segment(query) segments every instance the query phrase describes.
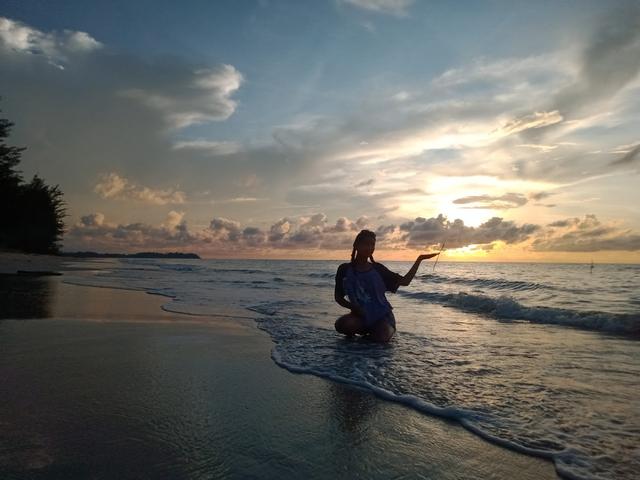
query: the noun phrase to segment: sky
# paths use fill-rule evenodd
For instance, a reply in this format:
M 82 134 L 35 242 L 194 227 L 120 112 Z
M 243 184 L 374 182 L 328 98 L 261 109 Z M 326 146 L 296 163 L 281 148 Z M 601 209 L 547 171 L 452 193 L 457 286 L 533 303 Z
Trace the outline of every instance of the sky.
M 640 3 L 631 1 L 547 1 L 313 0 L 170 1 L 153 0 L 67 1 L 4 0 L 0 5 L 0 116 L 15 123 L 8 143 L 27 147 L 20 166 L 26 180 L 37 174 L 63 191 L 68 213 L 62 249 L 112 252 L 161 251 L 195 252 L 206 258 L 349 258 L 354 237 L 363 228 L 377 232 L 376 259 L 411 260 L 417 254 L 447 248 L 441 260 L 640 263 Z

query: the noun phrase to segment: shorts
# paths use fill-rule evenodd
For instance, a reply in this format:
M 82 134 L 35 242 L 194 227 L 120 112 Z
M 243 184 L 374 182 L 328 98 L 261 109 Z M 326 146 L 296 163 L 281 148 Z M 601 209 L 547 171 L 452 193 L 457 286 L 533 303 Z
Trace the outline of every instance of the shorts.
M 368 326 L 367 331 L 371 331 L 375 329 L 381 322 L 384 322 L 388 324 L 395 329 L 396 329 L 396 321 L 392 311 L 390 311 L 387 313 L 382 317 L 376 321 L 369 327 Z

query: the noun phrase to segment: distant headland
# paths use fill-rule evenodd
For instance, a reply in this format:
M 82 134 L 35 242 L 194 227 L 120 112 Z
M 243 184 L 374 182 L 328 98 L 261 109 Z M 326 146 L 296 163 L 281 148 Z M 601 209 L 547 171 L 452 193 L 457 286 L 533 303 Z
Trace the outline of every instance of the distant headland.
M 168 252 L 169 253 L 151 252 L 142 252 L 130 254 L 118 253 L 103 253 L 88 251 L 82 251 L 78 252 L 60 252 L 60 256 L 68 257 L 89 258 L 168 258 L 191 259 L 200 259 L 201 257 L 194 253 Z

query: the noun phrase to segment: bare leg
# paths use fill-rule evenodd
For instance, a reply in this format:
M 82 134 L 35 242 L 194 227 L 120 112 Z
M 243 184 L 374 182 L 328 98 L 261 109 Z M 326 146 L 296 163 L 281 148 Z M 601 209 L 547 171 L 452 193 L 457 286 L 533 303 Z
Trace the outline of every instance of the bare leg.
M 362 319 L 356 315 L 350 313 L 339 317 L 335 323 L 335 327 L 338 332 L 344 334 L 348 336 L 352 336 L 358 334 L 364 334 L 366 333 Z

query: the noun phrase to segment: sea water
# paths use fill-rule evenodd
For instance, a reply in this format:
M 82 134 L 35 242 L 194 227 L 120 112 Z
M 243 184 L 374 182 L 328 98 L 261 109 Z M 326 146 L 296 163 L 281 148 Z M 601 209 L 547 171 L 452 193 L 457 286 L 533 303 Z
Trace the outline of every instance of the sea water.
M 66 274 L 67 283 L 134 289 L 169 297 L 164 310 L 193 315 L 216 315 L 255 320 L 256 326 L 272 336 L 272 360 L 286 369 L 364 387 L 384 399 L 403 403 L 424 413 L 451 418 L 485 439 L 519 451 L 552 459 L 559 474 L 567 478 L 634 478 L 640 467 L 640 265 L 581 265 L 561 264 L 439 263 L 434 273 L 430 263 L 424 263 L 411 285 L 387 296 L 393 306 L 399 332 L 386 346 L 345 338 L 333 330 L 334 319 L 347 312 L 333 300 L 334 275 L 340 261 L 111 259 L 93 261 L 96 270 Z M 383 262 L 392 270 L 404 275 L 412 265 L 407 262 Z

